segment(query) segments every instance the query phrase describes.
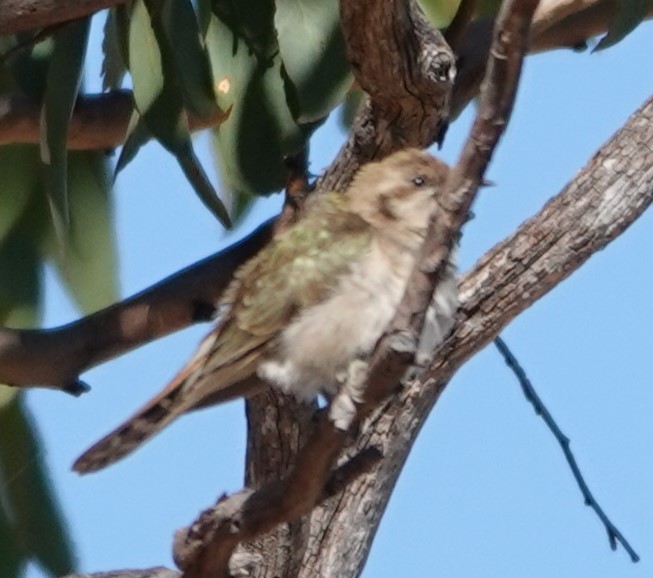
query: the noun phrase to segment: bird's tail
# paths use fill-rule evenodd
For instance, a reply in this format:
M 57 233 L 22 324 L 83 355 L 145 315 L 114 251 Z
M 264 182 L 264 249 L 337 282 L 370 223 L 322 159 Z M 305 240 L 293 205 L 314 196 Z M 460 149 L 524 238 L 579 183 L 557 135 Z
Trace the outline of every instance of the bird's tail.
M 162 429 L 186 410 L 182 393 L 184 389 L 183 384 L 177 381 L 172 383 L 176 387 L 168 387 L 158 396 L 150 401 L 133 416 L 113 431 L 101 439 L 79 457 L 73 464 L 73 470 L 83 474 L 99 470 L 123 458 Z
M 235 372 L 232 367 L 223 372 L 205 373 L 201 363 L 195 358 L 180 372 L 171 383 L 127 421 L 96 443 L 79 457 L 73 465 L 73 469 L 81 474 L 97 471 L 125 457 L 186 411 L 203 408 L 242 397 L 250 397 L 261 392 L 267 386 L 250 370 L 247 362 Z

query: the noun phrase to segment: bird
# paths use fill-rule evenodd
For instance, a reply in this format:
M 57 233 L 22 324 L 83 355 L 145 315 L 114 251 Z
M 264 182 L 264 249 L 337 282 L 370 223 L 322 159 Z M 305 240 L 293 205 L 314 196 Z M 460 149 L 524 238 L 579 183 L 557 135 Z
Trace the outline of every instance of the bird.
M 406 149 L 360 167 L 346 191 L 318 194 L 301 220 L 275 235 L 270 243 L 238 269 L 217 305 L 218 319 L 214 328 L 202 341 L 196 353 L 163 390 L 122 425 L 96 443 L 76 460 L 72 468 L 81 473 L 97 471 L 123 458 L 186 411 L 257 393 L 268 385 L 309 401 L 320 394 L 335 395 L 351 361 L 371 352 L 393 318 L 403 296 L 432 216 L 437 224 L 440 197 L 450 168 L 443 162 L 423 150 Z M 431 319 L 438 319 L 437 340 L 441 341 L 451 325 L 457 304 L 456 284 L 451 269 L 432 299 Z

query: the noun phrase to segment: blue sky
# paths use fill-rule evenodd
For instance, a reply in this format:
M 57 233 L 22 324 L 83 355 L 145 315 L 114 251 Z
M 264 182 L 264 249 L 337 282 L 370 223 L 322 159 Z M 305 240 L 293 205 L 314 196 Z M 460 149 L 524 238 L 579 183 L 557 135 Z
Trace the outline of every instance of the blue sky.
M 611 552 L 602 526 L 584 503 L 554 440 L 526 402 L 517 383 L 492 346 L 475 356 L 453 379 L 421 433 L 388 508 L 363 575 L 372 578 L 418 575 L 475 578 L 516 576 L 551 577 L 633 578 L 653 575 L 653 402 L 651 353 L 653 218 L 650 211 L 608 248 L 516 320 L 503 333 L 563 430 L 572 438 L 572 447 L 594 495 L 643 558 L 633 566 L 623 550 Z M 171 564 L 171 535 L 222 493 L 241 489 L 245 438 L 243 406 L 241 401 L 184 417 L 128 459 L 98 474 L 80 477 L 69 469 L 78 454 L 129 415 L 164 384 L 191 354 L 207 327 L 199 325 L 91 370 L 83 376 L 94 388 L 79 400 L 49 391 L 31 391 L 28 399 L 45 441 L 48 462 L 75 539 L 82 572 Z M 615 48 L 596 54 L 563 51 L 532 57 L 527 62 L 512 121 L 487 174 L 498 186 L 484 190 L 462 241 L 461 270 L 469 269 L 478 257 L 534 213 L 574 175 L 598 148 L 653 91 L 653 26 L 647 23 Z M 280 196 L 263 200 L 237 234 L 226 235 L 192 193 L 173 160 L 157 144 L 149 144 L 120 177 L 115 199 L 122 295 L 128 296 L 232 242 L 277 209 Z M 311 160 L 314 173 L 328 165 L 345 138 L 335 121 L 329 121 L 313 139 Z M 54 327 L 79 316 L 49 271 L 45 324 Z M 470 109 L 451 127 L 441 156 L 454 161 L 473 117 Z M 98 89 L 97 25 L 87 87 Z M 209 154 L 202 153 L 207 170 L 213 165 Z

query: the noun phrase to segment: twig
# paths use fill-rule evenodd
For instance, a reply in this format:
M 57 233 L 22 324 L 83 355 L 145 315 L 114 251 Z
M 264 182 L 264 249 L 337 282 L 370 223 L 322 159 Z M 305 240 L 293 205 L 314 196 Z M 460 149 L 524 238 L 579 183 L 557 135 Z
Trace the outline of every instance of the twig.
M 593 509 L 605 527 L 612 550 L 616 550 L 619 541 L 635 564 L 641 559 L 618 529 L 610 520 L 592 494 L 582 474 L 570 447 L 570 440 L 561 430 L 544 403 L 538 395 L 524 370 L 505 342 L 501 337 L 497 337 L 494 342 L 509 368 L 513 371 L 519 382 L 525 397 L 533 407 L 536 414 L 541 417 L 558 442 L 565 456 L 567 462 L 583 496 L 585 504 Z

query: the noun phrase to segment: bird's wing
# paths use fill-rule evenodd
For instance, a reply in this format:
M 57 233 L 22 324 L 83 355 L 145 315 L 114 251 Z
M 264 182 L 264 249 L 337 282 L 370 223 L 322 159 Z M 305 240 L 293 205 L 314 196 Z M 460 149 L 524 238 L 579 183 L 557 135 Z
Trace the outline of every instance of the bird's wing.
M 297 312 L 324 299 L 369 243 L 370 227 L 361 219 L 338 209 L 339 200 L 334 196 L 333 200 L 323 203 L 321 208 L 310 213 L 298 226 L 288 229 L 239 270 L 221 301 L 221 308 L 226 310 L 216 328 L 204 339 L 195 355 L 168 385 L 132 417 L 85 452 L 72 466 L 78 472 L 88 472 L 100 469 L 122 458 L 159 431 L 179 415 L 192 408 L 220 402 L 259 391 L 261 386 L 254 373 L 262 357 L 274 350 L 279 333 L 292 319 Z

